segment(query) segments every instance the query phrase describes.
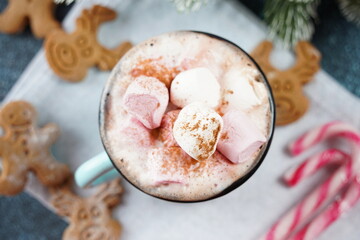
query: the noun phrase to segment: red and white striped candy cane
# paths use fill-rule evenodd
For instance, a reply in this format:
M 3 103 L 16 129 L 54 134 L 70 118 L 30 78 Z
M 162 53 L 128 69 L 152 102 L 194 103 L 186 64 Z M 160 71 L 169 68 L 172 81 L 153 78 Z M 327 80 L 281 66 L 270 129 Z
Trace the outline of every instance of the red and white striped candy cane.
M 343 194 L 341 198 L 336 200 L 329 206 L 328 206 L 326 210 L 320 214 L 315 218 L 306 226 L 290 239 L 293 240 L 312 240 L 319 236 L 326 229 L 343 214 L 355 205 L 360 199 L 360 179 L 355 178 L 351 183 L 347 191 Z
M 313 191 L 312 193 L 293 208 L 278 221 L 271 228 L 261 239 L 272 240 L 281 240 L 286 239 L 298 228 L 305 223 L 323 206 L 341 190 L 352 177 L 360 168 L 360 134 L 352 127 L 344 123 L 336 121 L 329 123 L 310 131 L 291 144 L 289 150 L 293 155 L 297 155 L 327 138 L 334 136 L 339 136 L 348 139 L 352 149 L 351 161 L 348 161 L 342 166 L 327 180 L 320 186 Z
M 337 149 L 328 149 L 324 151 L 308 158 L 304 162 L 297 166 L 287 171 L 284 175 L 284 180 L 286 184 L 290 186 L 294 186 L 300 182 L 304 179 L 310 176 L 326 165 L 331 164 L 338 164 L 342 163 L 346 160 L 350 160 L 350 156 L 347 154 Z
M 328 123 L 309 131 L 303 135 L 295 141 L 289 145 L 289 150 L 291 154 L 295 155 L 299 154 L 320 142 L 328 138 L 335 136 L 344 138 L 349 141 L 350 146 L 352 151 L 351 157 L 353 162 L 353 172 L 360 172 L 360 134 L 355 128 L 348 124 L 338 121 L 334 121 L 329 123 Z
M 349 125 L 345 123 L 338 121 L 334 121 L 324 125 L 311 130 L 303 135 L 295 141 L 289 145 L 289 150 L 292 155 L 299 155 L 299 154 L 327 138 L 334 136 L 339 136 L 344 137 L 347 139 L 360 145 L 360 135 L 356 129 Z
M 290 210 L 275 223 L 271 228 L 261 239 L 266 240 L 282 240 L 286 239 L 300 226 L 306 223 L 313 215 L 318 209 L 322 207 L 331 199 L 336 196 L 341 189 L 348 183 L 351 178 L 352 174 L 352 161 L 346 161 L 340 168 L 321 185 L 315 189 L 304 199 L 298 204 Z

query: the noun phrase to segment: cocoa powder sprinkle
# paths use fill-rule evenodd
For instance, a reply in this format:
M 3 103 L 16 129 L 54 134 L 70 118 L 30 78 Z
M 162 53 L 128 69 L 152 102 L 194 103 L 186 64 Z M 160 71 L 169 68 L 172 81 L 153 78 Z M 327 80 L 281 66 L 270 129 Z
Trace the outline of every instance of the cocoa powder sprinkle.
M 143 59 L 139 61 L 135 68 L 133 68 L 130 72 L 130 74 L 134 77 L 138 77 L 142 75 L 150 77 L 154 77 L 158 79 L 162 82 L 169 88 L 173 79 L 174 79 L 176 75 L 180 73 L 182 69 L 181 68 L 177 66 L 173 67 L 168 67 L 161 63 L 161 62 L 163 58 L 159 57 L 160 58 L 148 59 Z
M 200 128 L 200 120 L 198 120 L 195 125 L 190 128 L 189 130 L 192 131 L 196 130 Z
M 226 133 L 222 134 L 221 138 L 222 140 L 226 140 L 229 139 L 228 134 L 228 132 L 224 132 Z

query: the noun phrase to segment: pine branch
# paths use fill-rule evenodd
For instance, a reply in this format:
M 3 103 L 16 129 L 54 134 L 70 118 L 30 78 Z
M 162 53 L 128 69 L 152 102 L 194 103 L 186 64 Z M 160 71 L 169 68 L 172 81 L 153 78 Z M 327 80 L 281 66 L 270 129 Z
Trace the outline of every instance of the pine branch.
M 341 11 L 347 20 L 356 23 L 359 27 L 360 25 L 360 0 L 339 0 L 339 4 Z
M 264 15 L 265 21 L 268 25 L 270 29 L 270 38 L 278 38 L 282 40 L 285 47 L 293 46 L 300 40 L 309 40 L 314 32 L 314 23 L 313 21 L 316 16 L 316 9 L 319 3 L 319 0 L 266 0 L 264 8 Z
M 55 0 L 53 1 L 57 4 L 66 3 L 64 4 L 68 5 L 75 1 L 76 0 Z

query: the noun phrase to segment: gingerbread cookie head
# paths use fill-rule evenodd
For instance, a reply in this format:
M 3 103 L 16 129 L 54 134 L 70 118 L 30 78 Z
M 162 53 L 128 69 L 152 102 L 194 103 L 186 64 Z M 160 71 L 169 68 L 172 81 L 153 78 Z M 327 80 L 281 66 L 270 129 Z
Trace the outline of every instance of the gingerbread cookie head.
M 320 69 L 320 62 L 321 56 L 317 49 L 308 42 L 304 41 L 299 41 L 295 48 L 295 51 L 297 58 L 296 62 L 294 66 L 284 71 L 281 71 L 275 68 L 270 62 L 270 55 L 273 47 L 271 42 L 265 41 L 258 45 L 257 48 L 251 54 L 255 60 L 260 66 L 265 73 L 273 91 L 276 105 L 277 116 L 276 117 L 276 125 L 285 125 L 294 122 L 304 115 L 307 110 L 310 102 L 304 94 L 302 89 L 304 85 L 311 81 L 316 72 Z
M 274 75 L 268 74 L 268 78 L 274 94 L 277 114 L 276 123 L 278 125 L 285 125 L 294 121 L 295 121 L 305 114 L 307 110 L 309 105 L 309 101 L 302 92 L 302 84 L 297 81 L 292 81 L 288 74 L 280 72 Z
M 68 34 L 61 30 L 54 31 L 45 41 L 45 49 L 46 57 L 50 66 L 57 75 L 66 80 L 73 82 L 81 81 L 86 75 L 89 67 L 96 66 L 101 70 L 111 70 L 126 51 L 132 47 L 131 43 L 127 42 L 120 44 L 117 48 L 112 50 L 105 48 L 98 43 L 97 38 L 97 29 L 102 22 L 113 20 L 116 16 L 116 12 L 108 8 L 96 4 L 93 8 L 83 10 L 82 14 L 76 21 L 76 29 L 73 33 Z
M 14 128 L 29 128 L 36 120 L 36 112 L 33 106 L 30 104 L 24 101 L 14 101 L 4 106 L 0 113 L 0 122 L 5 129 Z
M 41 128 L 36 126 L 36 118 L 37 116 L 35 108 L 29 103 L 22 101 L 17 101 L 6 104 L 0 111 L 0 123 L 4 131 L 3 135 L 0 138 L 0 159 L 2 167 L 0 173 L 0 195 L 14 195 L 20 193 L 26 185 L 28 173 L 31 172 L 35 174 L 42 184 L 49 186 L 60 184 L 67 179 L 70 174 L 69 168 L 65 165 L 56 161 L 50 151 L 51 146 L 59 136 L 59 129 L 57 125 L 50 123 Z
M 116 220 L 112 218 L 111 209 L 120 203 L 120 199 L 123 189 L 118 178 L 101 186 L 98 192 L 94 195 L 88 198 L 82 198 L 74 194 L 72 191 L 69 183 L 60 187 L 54 188 L 51 189 L 52 201 L 53 206 L 54 206 L 59 214 L 68 218 L 69 220 L 69 226 L 65 231 L 63 235 L 63 239 L 86 240 L 99 239 L 119 239 L 121 232 L 121 225 Z

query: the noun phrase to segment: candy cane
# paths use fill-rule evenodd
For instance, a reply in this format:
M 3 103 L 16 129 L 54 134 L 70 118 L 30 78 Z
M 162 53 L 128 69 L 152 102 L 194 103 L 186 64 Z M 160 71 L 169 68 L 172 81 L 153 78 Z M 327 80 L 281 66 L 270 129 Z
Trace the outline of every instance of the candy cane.
M 294 207 L 289 211 L 277 222 L 273 225 L 266 235 L 260 238 L 266 240 L 280 240 L 287 239 L 291 234 L 295 230 L 301 225 L 307 222 L 311 217 L 318 209 L 322 207 L 331 199 L 348 183 L 351 178 L 352 174 L 352 161 L 348 161 L 344 164 L 331 176 L 321 185 L 314 190 L 304 199 L 300 203 Z
M 350 156 L 342 151 L 335 149 L 329 149 L 310 157 L 301 164 L 292 169 L 288 170 L 284 176 L 284 180 L 286 184 L 290 186 L 294 186 L 304 179 L 310 176 L 326 165 L 335 163 L 337 164 L 341 163 L 345 160 L 349 160 Z
M 356 144 L 360 145 L 360 134 L 351 126 L 339 121 L 335 121 L 316 128 L 306 133 L 294 142 L 289 145 L 289 150 L 292 155 L 299 155 L 299 154 L 327 138 L 334 136 L 339 136 L 344 137 L 349 140 L 356 143 Z
M 344 123 L 336 121 L 314 129 L 305 134 L 290 145 L 289 150 L 293 155 L 297 155 L 327 138 L 334 136 L 339 136 L 348 139 L 352 149 L 351 160 L 342 166 L 327 180 L 323 184 L 317 188 L 307 197 L 296 206 L 293 208 L 278 221 L 271 228 L 261 239 L 272 240 L 280 240 L 288 238 L 292 232 L 307 221 L 322 207 L 342 189 L 355 173 L 359 171 L 360 167 L 360 134 L 352 127 Z
M 315 218 L 306 226 L 290 239 L 292 240 L 313 240 L 318 236 L 325 230 L 335 221 L 342 215 L 356 204 L 360 199 L 360 178 L 355 178 L 351 183 L 351 184 L 347 190 L 340 199 L 338 199 L 329 206 L 328 206 L 326 210 L 320 214 Z

